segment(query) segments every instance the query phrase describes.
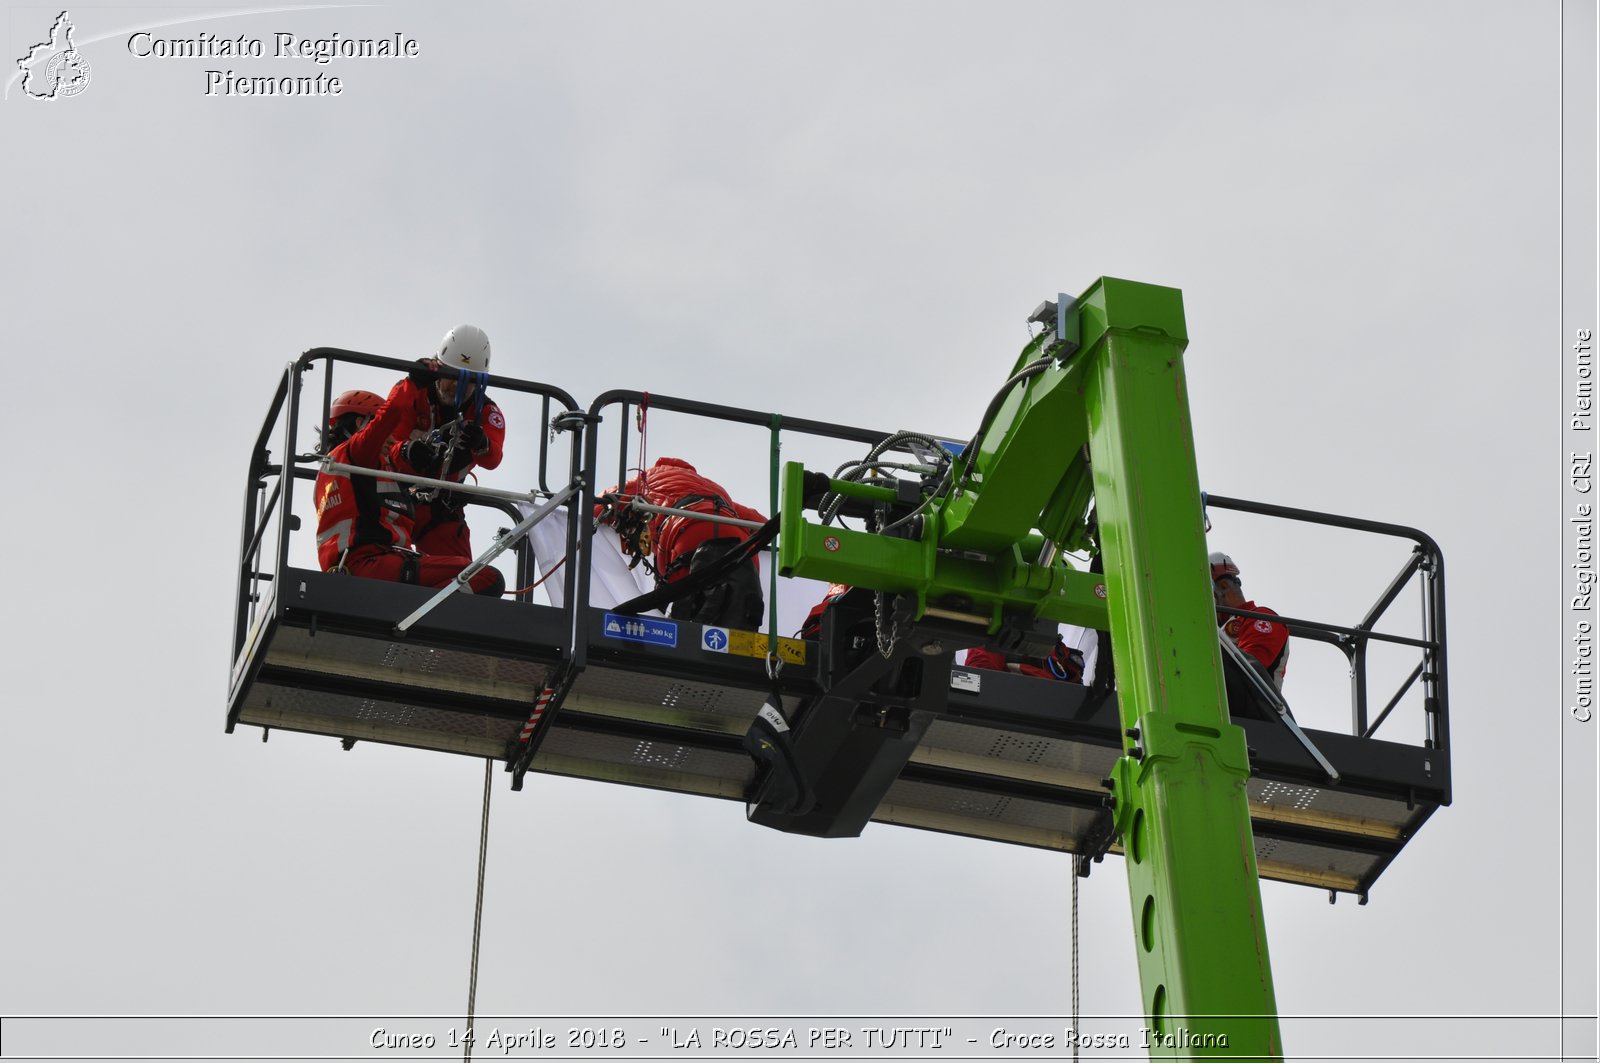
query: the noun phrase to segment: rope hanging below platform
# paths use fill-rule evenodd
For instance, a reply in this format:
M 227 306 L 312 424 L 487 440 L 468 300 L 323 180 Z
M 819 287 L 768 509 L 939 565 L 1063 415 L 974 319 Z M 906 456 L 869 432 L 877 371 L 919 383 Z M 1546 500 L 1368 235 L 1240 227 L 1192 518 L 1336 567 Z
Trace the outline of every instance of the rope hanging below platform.
M 476 894 L 473 929 L 464 1043 L 464 1063 L 470 1063 L 474 1038 L 475 1000 L 479 959 L 488 831 L 494 762 L 492 758 L 485 758 L 485 773 L 480 832 L 480 843 L 477 868 Z
M 1081 857 L 1075 854 L 1072 859 L 1071 920 L 1071 1008 L 1072 1028 L 1074 1032 L 1072 1055 L 1074 1061 L 1079 1059 L 1078 1036 L 1080 1025 L 1079 928 L 1079 875 Z

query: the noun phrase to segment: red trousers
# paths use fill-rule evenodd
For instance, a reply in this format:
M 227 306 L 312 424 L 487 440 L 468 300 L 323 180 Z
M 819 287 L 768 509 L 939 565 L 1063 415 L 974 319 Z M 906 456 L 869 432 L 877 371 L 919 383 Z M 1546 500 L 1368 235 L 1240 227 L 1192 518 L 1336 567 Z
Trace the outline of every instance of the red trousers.
M 442 587 L 449 583 L 472 562 L 471 556 L 416 555 L 386 547 L 369 545 L 352 549 L 345 560 L 345 567 L 353 575 L 436 588 Z M 473 594 L 485 594 L 496 597 L 502 594 L 505 588 L 504 578 L 494 566 L 486 566 L 468 580 Z
M 417 502 L 412 534 L 414 544 L 422 553 L 450 557 L 464 557 L 470 560 L 474 555 L 469 528 L 460 511 L 438 503 Z

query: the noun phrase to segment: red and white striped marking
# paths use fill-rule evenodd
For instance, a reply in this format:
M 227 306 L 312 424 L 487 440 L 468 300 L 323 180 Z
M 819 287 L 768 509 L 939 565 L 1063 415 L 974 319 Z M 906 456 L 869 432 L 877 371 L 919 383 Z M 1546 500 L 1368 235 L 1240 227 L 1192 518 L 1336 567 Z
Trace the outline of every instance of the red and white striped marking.
M 528 741 L 547 708 L 549 702 L 553 695 L 553 688 L 547 686 L 541 692 L 537 699 L 534 709 L 519 735 L 519 741 L 524 743 Z

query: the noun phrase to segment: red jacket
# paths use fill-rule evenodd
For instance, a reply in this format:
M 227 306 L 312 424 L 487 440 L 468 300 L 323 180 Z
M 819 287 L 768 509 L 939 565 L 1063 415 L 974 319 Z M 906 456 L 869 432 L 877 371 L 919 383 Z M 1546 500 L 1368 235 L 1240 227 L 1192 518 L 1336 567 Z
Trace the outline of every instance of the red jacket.
M 851 586 L 841 583 L 829 583 L 825 597 L 812 608 L 803 622 L 799 634 L 800 638 L 815 638 L 819 632 L 824 613 L 839 599 L 851 590 Z
M 470 397 L 462 410 L 441 404 L 433 388 L 418 388 L 406 378 L 397 383 L 390 392 L 389 399 L 393 403 L 399 395 L 402 401 L 408 404 L 412 417 L 411 438 L 424 439 L 433 431 L 460 417 L 480 424 L 484 431 L 486 443 L 483 449 L 473 452 L 471 462 L 445 478 L 462 482 L 473 467 L 495 469 L 502 461 L 506 426 L 502 412 L 495 402 L 485 396 L 480 409 Z
M 314 493 L 317 517 L 318 561 L 326 571 L 338 566 L 348 549 L 365 545 L 410 548 L 414 509 L 410 494 L 401 483 L 383 477 L 338 475 L 321 471 L 315 480 Z M 365 427 L 332 449 L 329 458 L 336 463 L 411 473 L 415 470 L 400 457 L 400 443 L 414 428 L 414 386 L 404 379 Z
M 641 476 L 632 477 L 621 488 L 621 494 L 640 497 L 649 504 L 706 513 L 716 513 L 764 523 L 767 518 L 760 512 L 733 501 L 723 487 L 701 475 L 687 462 L 673 457 L 661 457 Z M 696 548 L 715 537 L 742 543 L 751 535 L 750 529 L 685 517 L 654 514 L 649 522 L 656 568 L 661 579 L 674 581 L 688 575 L 688 560 Z M 595 515 L 600 516 L 606 507 L 596 506 Z M 601 494 L 610 494 L 619 490 L 613 486 Z
M 1046 658 L 1009 658 L 1000 653 L 980 647 L 968 649 L 964 666 L 970 668 L 1014 672 L 1022 675 L 1063 681 L 1079 684 L 1083 683 L 1084 660 L 1080 651 L 1067 647 L 1058 640 L 1056 652 L 1052 654 L 1062 675 L 1053 670 Z
M 1283 624 L 1261 619 L 1229 616 L 1221 625 L 1223 633 L 1242 650 L 1256 658 L 1271 677 L 1276 687 L 1281 690 L 1289 654 L 1289 631 Z M 1246 601 L 1239 608 L 1249 611 L 1277 615 L 1274 610 Z

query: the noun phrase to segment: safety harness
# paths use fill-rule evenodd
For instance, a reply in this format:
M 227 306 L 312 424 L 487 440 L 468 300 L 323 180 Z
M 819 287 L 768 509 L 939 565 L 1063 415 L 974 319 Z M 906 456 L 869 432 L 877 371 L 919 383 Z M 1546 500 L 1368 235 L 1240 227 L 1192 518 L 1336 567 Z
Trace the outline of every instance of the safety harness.
M 711 564 L 676 581 L 660 583 L 655 590 L 616 606 L 615 613 L 632 614 L 662 607 L 699 592 L 732 572 L 741 564 L 747 563 L 777 535 L 779 518 L 773 517 L 751 534 L 749 538 Z
M 438 479 L 452 478 L 456 448 L 460 444 L 462 427 L 466 422 L 480 423 L 486 400 L 488 373 L 457 369 L 457 385 L 452 405 L 458 417 L 430 431 L 429 443 L 442 447 L 439 463 Z M 465 519 L 448 491 L 430 488 L 413 490 L 414 496 L 420 501 L 434 503 L 428 525 L 415 534 L 419 539 L 442 523 Z M 472 392 L 470 417 L 465 411 L 467 404 L 465 397 L 470 384 Z M 438 396 L 437 389 L 430 389 L 430 401 Z M 470 457 L 460 468 L 467 469 L 472 463 Z
M 711 513 L 719 515 L 737 516 L 737 512 L 721 495 L 692 493 L 679 498 L 667 508 L 684 509 L 704 503 L 710 503 L 712 507 Z M 680 571 L 689 568 L 693 555 L 693 551 L 678 555 L 664 572 L 657 573 L 658 580 L 671 580 Z M 707 542 L 734 537 L 722 535 L 722 526 L 713 524 L 713 535 Z
M 626 503 L 632 498 L 614 491 L 601 496 L 597 500 L 603 510 L 596 518 L 596 526 L 603 525 L 611 527 L 617 533 L 623 553 L 630 555 L 629 571 L 635 569 L 642 563 L 653 576 L 657 575 L 656 569 L 643 547 L 643 538 L 650 524 L 648 515 L 634 509 Z

